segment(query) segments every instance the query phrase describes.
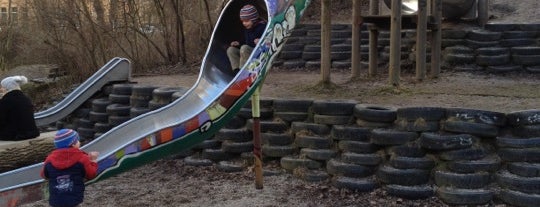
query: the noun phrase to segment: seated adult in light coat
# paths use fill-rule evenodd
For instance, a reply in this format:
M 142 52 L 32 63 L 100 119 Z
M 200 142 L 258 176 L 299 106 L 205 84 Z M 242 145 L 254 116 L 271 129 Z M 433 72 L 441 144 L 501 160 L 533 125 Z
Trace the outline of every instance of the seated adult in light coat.
M 32 101 L 21 90 L 20 86 L 29 82 L 25 76 L 12 76 L 4 79 L 0 82 L 2 89 L 1 89 L 4 94 L 0 100 L 0 140 L 8 140 L 15 141 L 29 139 L 37 137 L 41 134 L 40 133 L 36 125 L 34 118 L 34 107 Z

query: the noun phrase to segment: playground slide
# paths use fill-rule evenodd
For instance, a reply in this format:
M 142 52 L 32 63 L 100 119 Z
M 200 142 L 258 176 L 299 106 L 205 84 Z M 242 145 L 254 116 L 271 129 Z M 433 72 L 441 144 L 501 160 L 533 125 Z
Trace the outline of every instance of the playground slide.
M 98 177 L 88 182 L 93 183 L 163 157 L 186 150 L 210 137 L 235 116 L 235 115 L 262 83 L 273 60 L 310 2 L 310 0 L 269 0 L 247 1 L 254 3 L 268 20 L 268 24 L 261 40 L 256 47 L 248 61 L 237 74 L 233 74 L 225 54 L 226 46 L 230 43 L 231 31 L 240 30 L 238 12 L 247 0 L 233 0 L 228 3 L 219 18 L 203 61 L 198 79 L 192 88 L 181 97 L 170 104 L 161 108 L 136 117 L 116 127 L 81 148 L 86 151 L 97 151 L 101 153 L 98 159 Z M 46 191 L 44 180 L 39 177 L 39 173 L 42 163 L 0 174 L 0 206 L 12 206 L 43 199 Z
M 112 82 L 128 81 L 131 72 L 130 63 L 128 59 L 116 57 L 112 59 L 101 68 L 88 79 L 75 89 L 56 105 L 45 110 L 35 113 L 34 115 L 37 126 L 45 126 L 60 120 L 70 114 L 104 86 Z

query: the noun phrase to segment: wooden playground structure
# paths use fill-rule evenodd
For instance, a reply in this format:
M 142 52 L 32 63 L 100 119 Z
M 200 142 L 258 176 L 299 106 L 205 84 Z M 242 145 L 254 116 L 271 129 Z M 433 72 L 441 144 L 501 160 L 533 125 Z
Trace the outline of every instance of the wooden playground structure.
M 401 50 L 401 37 L 402 29 L 416 29 L 416 80 L 421 81 L 427 77 L 436 78 L 439 76 L 441 68 L 441 26 L 443 18 L 443 0 L 418 0 L 417 12 L 413 14 L 403 14 L 402 7 L 403 0 L 391 0 L 391 15 L 380 15 L 379 12 L 381 4 L 379 0 L 369 0 L 369 15 L 362 14 L 362 0 L 353 0 L 352 35 L 351 72 L 351 78 L 359 78 L 361 69 L 361 53 L 360 55 L 361 28 L 362 24 L 366 24 L 369 31 L 369 62 L 368 77 L 373 77 L 377 73 L 378 63 L 378 49 L 377 45 L 379 30 L 390 30 L 390 52 L 388 78 L 389 84 L 393 86 L 399 86 L 400 82 L 401 62 L 400 64 Z M 330 12 L 331 0 L 322 0 L 321 5 L 321 81 L 324 83 L 330 83 L 331 51 L 331 16 Z M 486 24 L 488 16 L 487 11 L 488 0 L 476 0 L 475 4 L 477 9 L 476 14 L 478 24 L 482 26 Z M 426 54 L 428 39 L 428 33 L 430 41 L 431 59 L 430 72 L 427 71 Z

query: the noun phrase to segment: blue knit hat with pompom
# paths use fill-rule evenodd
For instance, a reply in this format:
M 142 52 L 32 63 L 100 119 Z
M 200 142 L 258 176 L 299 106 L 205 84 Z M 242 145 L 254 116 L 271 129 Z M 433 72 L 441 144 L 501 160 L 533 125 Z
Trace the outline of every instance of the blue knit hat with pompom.
M 71 129 L 60 129 L 56 134 L 54 140 L 54 144 L 57 149 L 64 148 L 68 148 L 74 144 L 78 141 L 79 141 L 79 136 L 77 132 Z

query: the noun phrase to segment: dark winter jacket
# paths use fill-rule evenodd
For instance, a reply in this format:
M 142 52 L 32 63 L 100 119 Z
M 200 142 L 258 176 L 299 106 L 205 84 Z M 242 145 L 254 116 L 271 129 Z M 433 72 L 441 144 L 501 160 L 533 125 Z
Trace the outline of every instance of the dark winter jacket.
M 266 22 L 261 20 L 256 23 L 255 24 L 252 28 L 244 30 L 244 38 L 245 42 L 244 44 L 254 47 L 256 46 L 254 42 L 254 40 L 258 38 L 263 38 L 261 37 L 264 32 L 266 26 Z
M 83 202 L 85 186 L 84 183 L 85 179 L 91 179 L 96 177 L 98 167 L 96 163 L 91 161 L 87 153 L 77 148 L 70 147 L 70 148 L 55 149 L 46 159 L 44 165 L 41 171 L 41 176 L 49 181 L 49 204 L 52 206 L 75 206 Z
M 4 95 L 0 100 L 0 140 L 23 140 L 38 137 L 40 133 L 36 125 L 34 118 L 34 107 L 30 99 L 20 90 L 12 90 Z

